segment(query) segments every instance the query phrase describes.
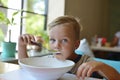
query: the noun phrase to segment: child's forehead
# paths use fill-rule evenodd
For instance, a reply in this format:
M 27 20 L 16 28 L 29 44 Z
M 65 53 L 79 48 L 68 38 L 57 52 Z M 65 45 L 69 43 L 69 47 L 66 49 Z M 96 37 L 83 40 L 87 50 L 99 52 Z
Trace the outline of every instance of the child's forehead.
M 50 29 L 53 30 L 57 29 L 60 30 L 58 29 L 67 30 L 65 29 L 73 30 L 73 26 L 67 23 L 63 24 L 60 24 L 53 27 Z
M 50 29 L 52 30 L 49 31 L 54 31 L 52 32 L 56 31 L 60 32 L 59 31 L 66 33 L 68 33 L 70 31 L 72 34 L 74 30 L 72 26 L 70 25 L 60 24 L 62 25 L 57 25 Z
M 56 26 L 49 31 L 49 36 L 51 37 L 52 36 L 56 37 L 54 36 L 59 37 L 57 36 L 62 37 L 72 37 L 72 39 L 74 35 L 75 37 L 74 32 L 74 30 L 69 26 L 58 25 Z

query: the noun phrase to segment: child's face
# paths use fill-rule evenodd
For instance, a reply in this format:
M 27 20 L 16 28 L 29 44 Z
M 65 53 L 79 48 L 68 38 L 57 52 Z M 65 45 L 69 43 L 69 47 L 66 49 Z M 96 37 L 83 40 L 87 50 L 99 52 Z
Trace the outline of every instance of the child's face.
M 53 50 L 58 51 L 56 52 L 60 54 L 56 55 L 58 57 L 56 58 L 63 59 L 73 59 L 74 54 L 75 56 L 74 51 L 76 48 L 77 41 L 75 40 L 75 36 L 74 29 L 71 27 L 67 27 L 70 25 L 58 25 L 54 27 L 49 31 L 49 36 L 50 40 L 49 44 L 50 42 L 50 48 Z

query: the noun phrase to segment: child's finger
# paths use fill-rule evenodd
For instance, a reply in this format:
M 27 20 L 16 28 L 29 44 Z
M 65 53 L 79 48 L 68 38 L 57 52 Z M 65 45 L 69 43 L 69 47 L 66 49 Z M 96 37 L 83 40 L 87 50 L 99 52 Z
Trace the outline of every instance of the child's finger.
M 77 76 L 79 79 L 82 75 L 82 71 L 84 70 L 84 66 L 82 65 L 80 66 L 79 66 L 78 70 L 76 76 L 77 74 Z

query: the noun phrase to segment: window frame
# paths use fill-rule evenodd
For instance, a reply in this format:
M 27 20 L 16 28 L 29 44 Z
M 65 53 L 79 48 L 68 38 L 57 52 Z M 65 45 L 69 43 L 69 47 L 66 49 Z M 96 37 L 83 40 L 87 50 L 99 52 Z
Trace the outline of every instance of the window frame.
M 21 9 L 20 16 L 24 16 L 23 15 L 24 12 L 29 13 L 40 15 L 44 16 L 45 17 L 44 24 L 44 30 L 47 30 L 47 25 L 46 27 L 47 23 L 48 11 L 48 0 L 45 0 L 45 13 L 43 14 L 36 13 L 32 11 L 30 11 L 24 10 L 24 8 L 25 0 L 21 0 L 21 7 L 20 11 Z M 20 18 L 20 22 L 18 23 L 22 23 L 19 25 L 20 29 L 20 35 L 23 34 L 23 18 Z M 8 9 L 12 10 L 16 10 L 16 11 L 20 9 L 16 9 L 7 7 L 0 5 L 0 8 L 7 9 L 8 11 Z

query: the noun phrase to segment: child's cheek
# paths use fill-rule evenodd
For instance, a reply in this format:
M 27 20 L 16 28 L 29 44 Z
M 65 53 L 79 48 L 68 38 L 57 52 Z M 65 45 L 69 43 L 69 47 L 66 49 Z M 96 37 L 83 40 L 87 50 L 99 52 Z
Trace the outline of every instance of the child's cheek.
M 53 46 L 54 45 L 50 44 L 49 43 L 50 49 L 54 50 Z

